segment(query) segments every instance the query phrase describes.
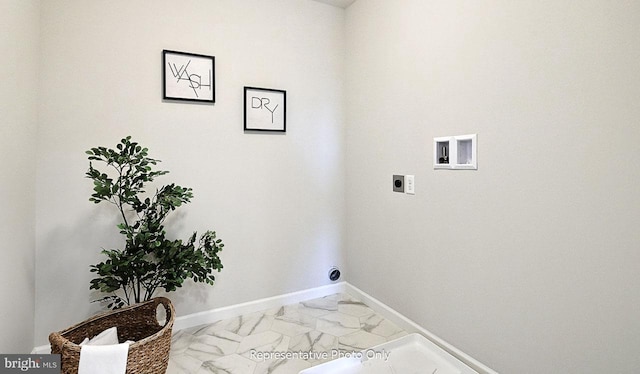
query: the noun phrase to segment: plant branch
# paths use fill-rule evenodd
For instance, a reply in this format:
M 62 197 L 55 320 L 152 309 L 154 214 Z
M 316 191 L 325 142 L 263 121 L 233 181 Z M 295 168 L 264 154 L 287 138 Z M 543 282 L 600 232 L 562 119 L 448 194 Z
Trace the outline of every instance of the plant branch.
M 94 191 L 89 201 L 96 203 L 107 201 L 116 206 L 123 222 L 118 225 L 121 234 L 125 235 L 125 245 L 123 250 L 104 250 L 107 260 L 91 267 L 91 271 L 97 273 L 97 277 L 91 280 L 91 289 L 112 293 L 115 307 L 150 299 L 159 288 L 169 292 L 181 287 L 186 279 L 213 284 L 215 279 L 213 272 L 223 269 L 217 253 L 225 246 L 213 231 L 207 231 L 196 243 L 197 233 L 193 234 L 187 241 L 167 239 L 163 224 L 170 213 L 183 204 L 189 203 L 193 195 L 191 189 L 174 184 L 169 184 L 156 189 L 154 194 L 145 198 L 145 184 L 153 181 L 155 177 L 167 174 L 167 171 L 154 171 L 151 165 L 156 165 L 159 161 L 148 157 L 148 150 L 131 141 L 131 137 L 126 137 L 116 146 L 117 150 L 100 147 L 93 148 L 86 152 L 90 161 L 104 162 L 109 170 L 112 166 L 119 176 L 115 181 L 106 174 L 94 169 L 90 162 L 86 176 L 94 181 Z M 124 299 L 115 294 L 121 289 Z

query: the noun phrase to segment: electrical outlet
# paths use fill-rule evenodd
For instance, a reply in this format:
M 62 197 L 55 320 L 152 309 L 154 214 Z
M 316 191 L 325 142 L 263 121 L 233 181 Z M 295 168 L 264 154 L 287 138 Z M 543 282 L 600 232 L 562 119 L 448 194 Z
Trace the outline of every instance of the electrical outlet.
M 393 175 L 393 191 L 396 192 L 404 193 L 404 176 L 402 175 Z
M 415 193 L 415 179 L 414 175 L 407 175 L 404 177 L 405 185 L 405 193 L 414 195 Z

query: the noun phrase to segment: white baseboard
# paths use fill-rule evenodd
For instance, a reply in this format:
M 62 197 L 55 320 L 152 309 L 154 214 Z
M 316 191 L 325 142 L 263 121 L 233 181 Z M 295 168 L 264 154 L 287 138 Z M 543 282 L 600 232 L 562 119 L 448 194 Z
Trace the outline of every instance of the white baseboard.
M 261 311 L 307 300 L 326 296 L 338 293 L 346 292 L 346 281 L 295 292 L 229 306 L 192 314 L 176 318 L 174 324 L 174 331 L 183 329 L 212 323 L 221 320 L 236 317 L 242 315 Z
M 375 298 L 351 284 L 346 283 L 346 292 L 357 299 L 361 301 L 377 313 L 386 319 L 394 323 L 399 327 L 409 333 L 419 333 L 458 359 L 477 372 L 483 374 L 498 374 L 498 373 L 458 349 L 439 337 L 419 325 Z
M 49 354 L 51 353 L 51 349 L 49 345 L 44 345 L 42 346 L 34 347 L 34 348 L 31 352 L 31 354 Z

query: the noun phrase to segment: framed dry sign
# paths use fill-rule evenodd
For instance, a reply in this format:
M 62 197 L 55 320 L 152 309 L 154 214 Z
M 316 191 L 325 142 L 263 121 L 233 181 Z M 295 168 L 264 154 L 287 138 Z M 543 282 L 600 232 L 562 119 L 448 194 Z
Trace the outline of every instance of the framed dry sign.
M 282 90 L 270 89 L 251 87 L 244 87 L 244 131 L 265 131 L 286 132 L 286 91 Z
M 215 57 L 211 56 L 196 54 L 173 51 L 163 50 L 163 99 L 211 103 L 215 103 Z

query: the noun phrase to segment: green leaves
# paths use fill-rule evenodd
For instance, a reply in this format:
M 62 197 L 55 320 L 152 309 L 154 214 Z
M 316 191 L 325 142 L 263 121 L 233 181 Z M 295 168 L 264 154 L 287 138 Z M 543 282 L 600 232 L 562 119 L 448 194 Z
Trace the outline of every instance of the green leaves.
M 214 272 L 223 269 L 218 253 L 225 246 L 214 231 L 208 231 L 198 238 L 196 231 L 187 241 L 167 239 L 163 223 L 169 213 L 190 202 L 193 197 L 192 189 L 174 184 L 162 186 L 150 197 L 145 190 L 147 184 L 169 172 L 152 169 L 160 161 L 149 157 L 147 148 L 142 147 L 129 136 L 120 140 L 115 149 L 96 147 L 86 151 L 90 162 L 86 177 L 94 181 L 93 193 L 89 200 L 97 204 L 106 201 L 117 207 L 123 221 L 116 226 L 125 238 L 124 250 L 104 250 L 106 260 L 90 267 L 90 271 L 98 275 L 90 283 L 90 289 L 113 294 L 99 300 L 109 302 L 109 308 L 117 308 L 130 303 L 148 300 L 159 287 L 169 292 L 181 287 L 186 279 L 213 285 L 215 280 Z M 105 171 L 95 168 L 94 163 L 104 165 Z
M 122 139 L 120 143 L 116 145 L 117 150 L 100 147 L 94 147 L 87 151 L 89 161 L 94 161 L 106 164 L 113 177 L 101 172 L 94 168 L 91 162 L 86 177 L 94 180 L 94 193 L 89 200 L 97 203 L 104 201 L 108 201 L 120 207 L 124 205 L 133 205 L 137 203 L 138 195 L 144 193 L 144 187 L 145 183 L 153 182 L 156 177 L 167 174 L 168 171 L 159 170 L 154 171 L 152 167 L 161 161 L 148 157 L 148 149 L 140 146 L 129 137 Z

